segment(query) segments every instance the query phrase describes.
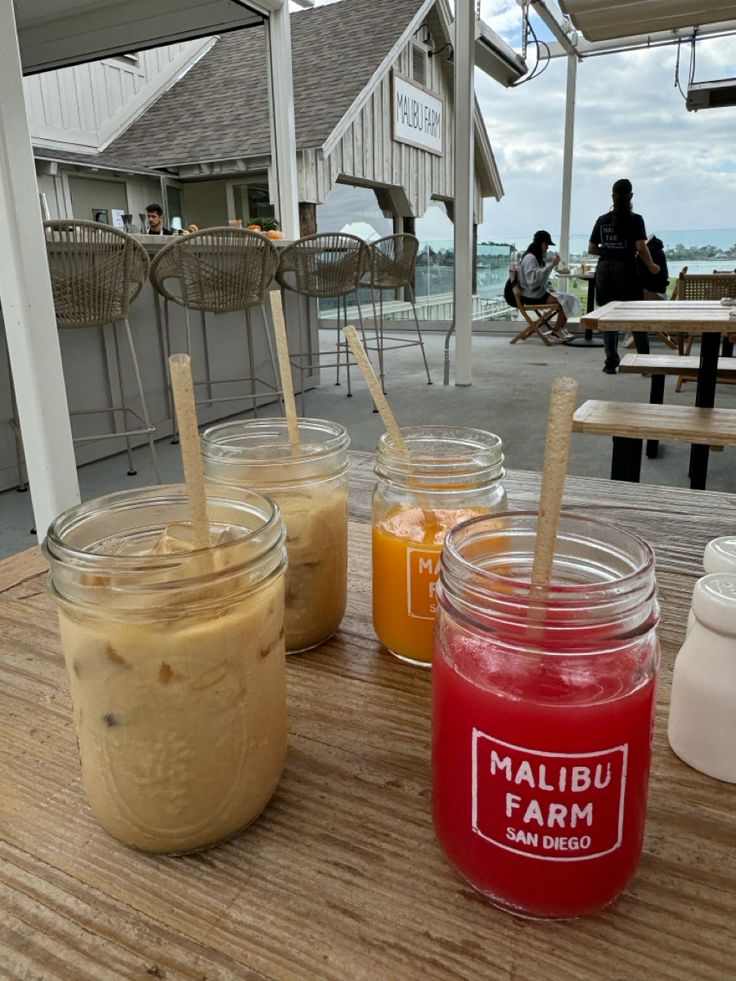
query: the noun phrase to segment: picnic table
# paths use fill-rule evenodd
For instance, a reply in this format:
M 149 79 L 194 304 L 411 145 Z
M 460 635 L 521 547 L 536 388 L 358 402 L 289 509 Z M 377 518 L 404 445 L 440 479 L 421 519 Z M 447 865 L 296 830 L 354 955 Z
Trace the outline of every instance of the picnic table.
M 674 757 L 665 738 L 672 662 L 683 638 L 692 589 L 707 541 L 733 528 L 736 506 L 732 495 L 569 478 L 566 496 L 568 510 L 608 518 L 645 537 L 656 548 L 662 658 L 645 849 L 636 877 L 615 904 L 591 917 L 561 924 L 520 919 L 495 909 L 458 877 L 445 860 L 433 834 L 430 806 L 430 672 L 401 663 L 382 649 L 371 630 L 370 505 L 374 460 L 370 454 L 352 454 L 348 614 L 335 637 L 313 652 L 288 658 L 289 752 L 281 783 L 263 815 L 241 836 L 214 849 L 185 857 L 154 857 L 131 850 L 107 836 L 90 814 L 82 789 L 68 691 L 54 608 L 45 590 L 43 557 L 36 548 L 0 562 L 0 969 L 2 978 L 142 979 L 348 978 L 395 979 L 499 978 L 592 979 L 733 979 L 736 962 L 736 787 L 703 776 Z M 528 508 L 538 502 L 539 474 L 515 472 L 505 478 L 511 507 Z
M 581 317 L 581 325 L 603 331 L 639 331 L 651 333 L 677 333 L 701 337 L 699 369 L 695 404 L 699 407 L 710 408 L 714 407 L 721 336 L 736 333 L 736 319 L 729 317 L 734 307 L 722 306 L 719 301 L 613 301 Z M 705 488 L 710 447 L 707 445 L 693 445 L 691 453 L 691 486 Z

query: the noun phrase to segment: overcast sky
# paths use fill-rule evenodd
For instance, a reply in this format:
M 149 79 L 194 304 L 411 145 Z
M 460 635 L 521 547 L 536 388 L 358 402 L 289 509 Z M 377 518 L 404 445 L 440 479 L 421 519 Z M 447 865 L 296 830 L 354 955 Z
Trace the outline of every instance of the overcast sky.
M 736 107 L 687 113 L 683 97 L 675 86 L 676 46 L 672 46 L 585 59 L 578 67 L 578 78 L 571 225 L 572 234 L 588 234 L 597 215 L 609 208 L 611 183 L 621 177 L 628 177 L 634 185 L 635 209 L 644 215 L 648 231 L 736 227 Z M 543 227 L 559 235 L 566 76 L 565 59 L 555 59 L 539 77 L 510 90 L 477 71 L 476 90 L 505 191 L 501 202 L 488 201 L 479 237 L 499 240 Z M 697 42 L 695 81 L 736 77 L 736 37 Z M 521 10 L 515 0 L 481 0 L 481 17 L 517 50 L 521 43 Z M 689 68 L 689 46 L 682 47 L 680 73 L 681 84 L 685 90 Z M 535 20 L 540 33 L 549 33 Z
M 687 113 L 682 95 L 674 85 L 677 46 L 666 47 L 586 59 L 579 64 L 574 149 L 571 233 L 588 234 L 597 215 L 609 208 L 611 183 L 621 177 L 629 177 L 635 188 L 635 208 L 643 214 L 649 230 L 719 228 L 736 226 L 736 107 Z M 506 194 L 500 203 L 487 202 L 485 231 L 503 235 L 543 226 L 559 232 L 566 72 L 565 59 L 555 59 L 540 77 L 509 91 L 477 72 L 476 89 Z M 736 77 L 736 37 L 700 41 L 697 45 L 695 81 Z M 481 0 L 481 16 L 515 48 L 520 44 L 521 11 L 515 0 Z M 680 72 L 681 84 L 686 89 L 690 47 L 682 47 Z

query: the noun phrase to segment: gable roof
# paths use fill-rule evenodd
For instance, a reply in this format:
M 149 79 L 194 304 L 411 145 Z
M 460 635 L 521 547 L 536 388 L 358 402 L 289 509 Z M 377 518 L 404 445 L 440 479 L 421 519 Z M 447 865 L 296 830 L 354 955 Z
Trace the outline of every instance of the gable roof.
M 101 154 L 153 168 L 271 154 L 270 140 L 265 29 L 260 27 L 226 33 L 196 65 Z M 342 0 L 336 3 L 301 11 L 291 17 L 292 52 L 297 150 L 322 146 L 389 53 L 426 0 Z

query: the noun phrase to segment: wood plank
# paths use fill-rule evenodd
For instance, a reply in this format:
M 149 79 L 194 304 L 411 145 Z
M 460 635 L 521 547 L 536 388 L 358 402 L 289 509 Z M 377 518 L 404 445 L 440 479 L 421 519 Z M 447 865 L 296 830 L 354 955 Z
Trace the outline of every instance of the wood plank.
M 0 561 L 0 593 L 17 585 L 47 570 L 48 565 L 38 546 L 32 548 Z
M 349 604 L 345 620 L 334 639 L 315 651 L 288 659 L 290 745 L 286 768 L 274 799 L 259 820 L 236 840 L 207 852 L 182 858 L 156 858 L 132 851 L 110 839 L 94 821 L 84 800 L 54 610 L 44 588 L 40 553 L 35 549 L 0 564 L 4 582 L 16 585 L 0 595 L 0 906 L 0 976 L 93 979 L 149 977 L 227 979 L 357 978 L 446 979 L 453 977 L 579 979 L 621 978 L 731 979 L 736 958 L 736 869 L 732 860 L 736 827 L 733 788 L 686 768 L 670 751 L 665 736 L 672 662 L 682 639 L 694 579 L 701 571 L 703 547 L 736 520 L 736 496 L 569 478 L 564 505 L 578 513 L 609 517 L 648 539 L 656 551 L 662 660 L 645 851 L 637 876 L 616 903 L 592 917 L 555 925 L 518 919 L 496 910 L 452 872 L 434 839 L 429 802 L 429 715 L 431 674 L 400 663 L 379 646 L 371 627 L 369 514 L 375 461 L 371 454 L 351 454 Z M 505 482 L 512 508 L 534 507 L 539 497 L 539 474 L 508 473 Z
M 618 369 L 622 373 L 642 373 L 673 375 L 698 375 L 700 360 L 698 356 L 692 356 L 637 354 L 624 354 Z M 718 361 L 718 381 L 736 377 L 736 358 L 722 357 Z
M 736 410 L 727 409 L 617 402 L 588 400 L 576 410 L 573 419 L 573 431 L 579 433 L 629 437 L 638 439 L 653 438 L 690 443 L 736 445 Z
M 703 332 L 713 332 L 736 331 L 736 319 L 730 318 L 731 307 L 725 307 L 716 301 L 657 301 L 613 301 L 581 317 L 581 325 L 585 328 L 605 330 L 623 330 L 699 334 Z

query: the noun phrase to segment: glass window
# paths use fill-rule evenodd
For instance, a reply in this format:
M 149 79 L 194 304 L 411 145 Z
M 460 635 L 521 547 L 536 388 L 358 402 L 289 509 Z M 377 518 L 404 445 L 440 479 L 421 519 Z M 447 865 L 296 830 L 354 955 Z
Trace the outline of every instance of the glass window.
M 270 217 L 275 217 L 275 208 L 270 199 L 268 183 L 259 181 L 246 184 L 235 185 L 233 189 L 235 202 L 235 217 L 241 219 L 246 226 L 251 219 Z
M 170 225 L 172 218 L 177 217 L 182 220 L 183 227 L 187 227 L 184 218 L 182 203 L 182 198 L 180 189 L 167 184 L 166 217 Z

